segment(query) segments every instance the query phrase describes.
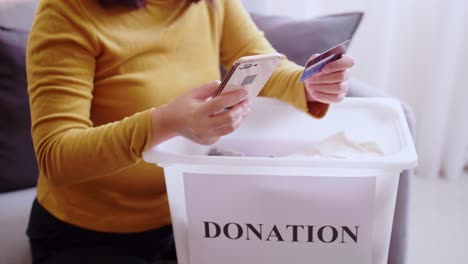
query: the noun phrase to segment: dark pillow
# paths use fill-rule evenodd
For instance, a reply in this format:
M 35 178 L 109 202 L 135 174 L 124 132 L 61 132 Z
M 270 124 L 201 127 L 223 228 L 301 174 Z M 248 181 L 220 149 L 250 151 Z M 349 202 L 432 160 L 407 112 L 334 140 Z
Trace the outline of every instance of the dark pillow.
M 345 40 L 352 38 L 363 16 L 362 12 L 354 12 L 318 17 L 313 19 L 303 20 L 296 20 L 286 17 L 268 16 L 256 14 L 250 14 L 257 26 L 264 32 L 266 37 L 277 51 L 286 55 L 288 59 L 295 62 L 300 65 L 304 65 L 313 53 L 320 53 L 335 45 Z
M 15 31 L 0 27 L 0 193 L 36 186 L 38 171 L 30 131 L 30 115 L 27 91 L 27 86 L 25 66 L 25 49 L 27 41 L 28 32 Z

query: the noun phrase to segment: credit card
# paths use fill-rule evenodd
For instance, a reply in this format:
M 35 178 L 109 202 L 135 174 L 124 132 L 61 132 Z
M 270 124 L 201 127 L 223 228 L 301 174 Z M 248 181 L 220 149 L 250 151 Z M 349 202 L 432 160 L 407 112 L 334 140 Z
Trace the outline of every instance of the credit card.
M 341 43 L 318 55 L 317 57 L 313 58 L 306 63 L 305 68 L 300 80 L 301 82 L 314 75 L 321 71 L 325 65 L 333 61 L 340 59 L 345 52 L 349 45 L 350 41 L 351 40 L 347 40 Z

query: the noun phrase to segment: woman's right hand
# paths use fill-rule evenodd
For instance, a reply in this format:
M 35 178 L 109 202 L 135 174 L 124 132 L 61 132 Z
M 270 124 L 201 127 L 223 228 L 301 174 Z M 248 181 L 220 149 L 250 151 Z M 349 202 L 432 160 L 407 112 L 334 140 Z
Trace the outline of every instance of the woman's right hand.
M 152 140 L 151 147 L 163 141 L 175 136 L 182 136 L 197 143 L 207 145 L 215 143 L 219 138 L 232 132 L 238 128 L 251 110 L 247 91 L 241 90 L 219 95 L 211 99 L 220 83 L 219 81 L 213 81 L 194 89 L 179 97 L 170 103 L 159 107 L 152 111 Z M 230 110 L 224 111 L 227 107 L 232 107 Z M 163 133 L 165 136 L 161 137 Z

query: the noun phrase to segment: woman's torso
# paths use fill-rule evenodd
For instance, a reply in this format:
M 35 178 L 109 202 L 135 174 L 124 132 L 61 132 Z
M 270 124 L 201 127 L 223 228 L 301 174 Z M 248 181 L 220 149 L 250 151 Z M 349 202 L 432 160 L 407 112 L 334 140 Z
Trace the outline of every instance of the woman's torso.
M 94 89 L 90 112 L 90 117 L 94 127 L 120 120 L 141 111 L 167 103 L 189 89 L 211 80 L 219 79 L 219 55 L 222 21 L 221 16 L 206 3 L 191 4 L 186 1 L 170 0 L 166 1 L 150 0 L 146 8 L 132 11 L 122 9 L 106 10 L 101 8 L 95 0 L 75 1 L 84 15 L 83 20 L 96 38 L 98 49 L 95 64 Z M 68 186 L 56 186 L 47 181 L 44 177 L 40 177 L 38 187 L 38 198 L 41 204 L 60 219 L 85 228 L 109 232 L 136 232 L 170 224 L 170 218 L 162 170 L 154 165 L 146 163 L 141 160 L 134 165 L 112 174 L 96 178 L 90 181 Z

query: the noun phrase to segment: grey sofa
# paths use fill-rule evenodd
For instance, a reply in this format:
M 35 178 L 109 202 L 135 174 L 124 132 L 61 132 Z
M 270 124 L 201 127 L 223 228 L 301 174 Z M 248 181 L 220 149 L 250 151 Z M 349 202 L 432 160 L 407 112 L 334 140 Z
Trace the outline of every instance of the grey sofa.
M 0 263 L 11 264 L 25 264 L 31 262 L 30 252 L 27 238 L 25 232 L 28 220 L 30 208 L 35 195 L 35 188 L 31 187 L 4 193 L 0 193 Z M 389 259 L 388 263 L 395 264 L 405 264 L 407 241 L 408 204 L 409 202 L 408 191 L 410 179 L 410 172 L 405 170 L 400 179 L 400 184 L 397 199 L 396 211 L 394 221 Z M 8 0 L 4 1 L 0 1 L 0 28 L 17 29 L 24 31 L 29 30 L 33 18 L 37 0 L 25 0 L 19 1 Z M 310 52 L 306 54 L 298 54 L 298 50 L 291 44 L 289 48 L 284 46 L 284 41 L 273 43 L 278 30 L 284 30 L 284 23 L 279 23 L 285 19 L 275 18 L 274 22 L 271 22 L 270 18 L 259 16 L 254 16 L 256 22 L 265 31 L 267 36 L 277 49 L 294 59 L 299 60 L 301 56 L 309 56 Z M 382 96 L 388 96 L 356 80 L 352 80 L 349 96 L 371 97 Z M 410 128 L 414 130 L 414 121 L 410 109 L 406 106 L 404 106 Z M 0 153 L 7 151 L 0 146 Z M 324 25 L 319 25 L 317 29 L 322 30 Z M 296 45 L 292 40 L 288 43 Z M 355 32 L 353 28 L 351 34 Z M 0 180 L 0 187 L 2 183 Z

